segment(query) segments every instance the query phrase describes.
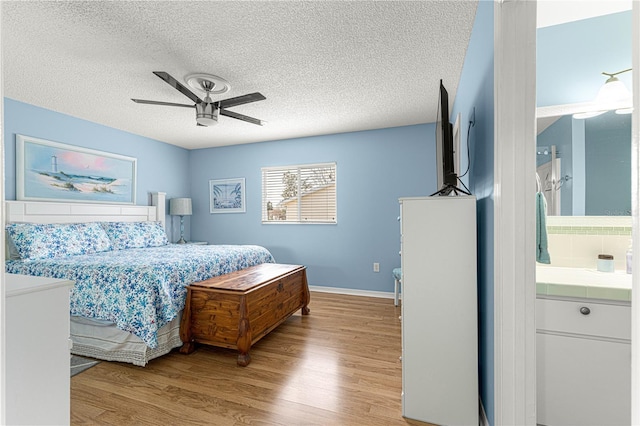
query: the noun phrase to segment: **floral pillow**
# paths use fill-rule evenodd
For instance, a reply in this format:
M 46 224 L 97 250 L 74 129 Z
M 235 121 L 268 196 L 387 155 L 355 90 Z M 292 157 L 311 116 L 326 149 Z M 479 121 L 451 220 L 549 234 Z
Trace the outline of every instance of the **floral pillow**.
M 86 254 L 111 250 L 111 245 L 109 237 L 100 223 L 94 222 L 90 223 L 79 223 L 75 225 L 80 235 L 81 239 L 86 246 L 88 252 Z
M 157 222 L 103 222 L 102 225 L 108 236 L 114 250 L 153 247 L 167 245 L 168 241 L 165 231 L 161 223 Z
M 6 226 L 6 231 L 11 241 L 9 246 L 12 250 L 11 242 L 20 258 L 24 260 L 42 259 L 73 255 L 90 254 L 110 249 L 110 242 L 106 234 L 97 223 L 90 224 L 45 224 L 23 223 L 13 223 Z M 13 259 L 16 253 L 10 254 Z

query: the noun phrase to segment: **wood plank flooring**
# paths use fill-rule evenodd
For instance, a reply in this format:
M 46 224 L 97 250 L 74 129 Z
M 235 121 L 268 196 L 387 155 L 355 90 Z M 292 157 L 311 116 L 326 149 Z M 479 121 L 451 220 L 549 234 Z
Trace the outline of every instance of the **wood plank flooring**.
M 401 414 L 401 348 L 400 307 L 394 307 L 392 299 L 384 299 L 311 292 L 310 316 L 301 316 L 299 311 L 251 348 L 252 362 L 246 367 L 236 366 L 237 351 L 199 345 L 194 353 L 185 356 L 176 351 L 151 361 L 145 368 L 122 363 L 104 362 L 71 378 L 71 424 L 140 425 L 424 425 L 424 423 L 404 419 Z

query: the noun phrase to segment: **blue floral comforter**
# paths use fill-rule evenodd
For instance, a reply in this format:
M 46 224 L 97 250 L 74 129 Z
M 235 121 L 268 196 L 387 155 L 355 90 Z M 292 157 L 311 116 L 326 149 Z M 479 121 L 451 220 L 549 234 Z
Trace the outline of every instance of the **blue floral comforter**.
M 116 324 L 119 329 L 130 332 L 139 337 L 151 348 L 157 348 L 157 330 L 176 317 L 183 308 L 186 296 L 186 286 L 192 283 L 228 273 L 262 263 L 273 263 L 274 259 L 268 250 L 260 246 L 242 245 L 181 245 L 172 244 L 158 247 L 118 250 L 86 255 L 69 256 L 50 259 L 24 261 L 20 260 L 6 260 L 6 272 L 11 273 L 74 280 L 75 284 L 71 291 L 70 299 L 71 315 L 107 320 Z

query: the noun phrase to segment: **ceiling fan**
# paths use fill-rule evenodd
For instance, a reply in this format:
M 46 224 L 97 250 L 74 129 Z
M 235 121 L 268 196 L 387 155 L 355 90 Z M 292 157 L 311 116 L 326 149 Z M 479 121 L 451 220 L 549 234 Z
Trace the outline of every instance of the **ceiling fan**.
M 259 125 L 263 125 L 265 122 L 261 120 L 227 110 L 227 108 L 266 99 L 261 93 L 257 92 L 223 100 L 213 102 L 210 96 L 213 93 L 225 93 L 229 88 L 228 83 L 218 77 L 199 74 L 188 80 L 192 87 L 198 86 L 206 94 L 203 100 L 196 95 L 166 72 L 162 72 L 154 71 L 153 73 L 170 85 L 193 101 L 194 105 L 166 102 L 137 99 L 132 99 L 135 103 L 193 108 L 194 106 L 196 110 L 196 121 L 198 126 L 209 126 L 217 124 L 219 114 L 251 123 Z M 216 82 L 222 82 L 223 86 L 223 90 L 216 90 Z

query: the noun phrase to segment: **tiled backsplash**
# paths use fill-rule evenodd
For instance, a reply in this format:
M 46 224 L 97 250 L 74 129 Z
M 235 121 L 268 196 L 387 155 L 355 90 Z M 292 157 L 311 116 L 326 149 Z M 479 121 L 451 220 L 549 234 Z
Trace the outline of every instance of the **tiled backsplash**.
M 589 268 L 596 269 L 598 254 L 609 254 L 614 256 L 615 270 L 626 270 L 626 253 L 632 237 L 632 220 L 630 216 L 582 216 L 578 217 L 562 216 L 547 216 L 548 249 L 551 259 L 551 266 L 559 266 Z

